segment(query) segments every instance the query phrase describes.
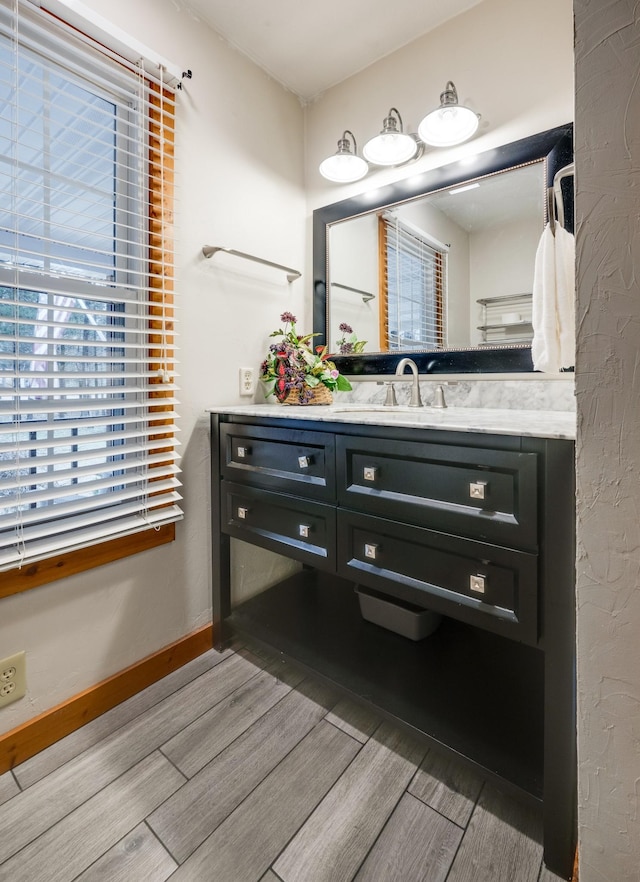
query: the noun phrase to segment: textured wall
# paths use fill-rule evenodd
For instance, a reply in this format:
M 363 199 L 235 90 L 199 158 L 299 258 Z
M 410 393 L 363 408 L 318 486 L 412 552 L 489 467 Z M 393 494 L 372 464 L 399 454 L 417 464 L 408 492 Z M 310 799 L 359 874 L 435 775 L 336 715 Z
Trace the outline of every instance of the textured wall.
M 576 50 L 576 103 L 578 330 L 576 384 L 578 415 L 577 477 L 578 481 L 578 689 L 580 882 L 623 882 L 640 879 L 640 290 L 638 272 L 640 262 L 640 3 L 629 0 L 575 0 Z

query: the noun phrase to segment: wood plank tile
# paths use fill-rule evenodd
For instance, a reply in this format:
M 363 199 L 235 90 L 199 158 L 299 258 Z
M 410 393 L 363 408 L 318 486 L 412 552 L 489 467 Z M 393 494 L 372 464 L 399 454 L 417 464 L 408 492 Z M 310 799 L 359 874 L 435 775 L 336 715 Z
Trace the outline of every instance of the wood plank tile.
M 343 698 L 326 717 L 327 721 L 341 729 L 362 743 L 366 742 L 380 724 L 380 718 L 367 708 L 351 700 Z
M 412 778 L 425 753 L 425 748 L 387 723 L 383 723 L 373 736 L 363 747 L 355 760 L 274 864 L 273 869 L 286 882 L 347 882 L 352 879 Z
M 324 685 L 310 680 L 278 703 L 147 819 L 149 825 L 175 858 L 181 863 L 222 823 L 251 792 L 325 716 L 327 703 L 333 694 Z
M 231 649 L 221 653 L 210 650 L 137 694 L 106 713 L 67 736 L 23 763 L 16 766 L 14 770 L 21 787 L 27 788 L 49 773 L 88 749 L 191 681 L 205 673 L 227 658 L 232 654 Z
M 162 746 L 162 751 L 180 770 L 187 777 L 191 777 L 201 769 L 287 694 L 291 691 L 291 687 L 266 672 L 260 672 L 228 697 L 197 719 Z
M 0 776 L 0 805 L 7 801 L 20 792 L 20 789 L 16 781 L 11 772 L 6 772 Z
M 503 879 L 512 882 L 537 882 L 542 858 L 541 833 L 541 817 L 534 811 L 485 784 L 446 882 L 495 882 Z
M 200 882 L 206 878 L 237 882 L 254 882 L 264 874 L 305 817 L 310 813 L 349 764 L 358 750 L 357 742 L 333 726 L 322 720 L 203 843 L 174 874 L 171 882 Z
M 463 834 L 463 830 L 408 793 L 405 793 L 355 878 L 355 882 L 444 882 Z
M 154 750 L 253 676 L 258 669 L 239 654 L 233 654 L 218 665 L 161 702 L 87 751 L 50 774 L 0 807 L 0 862 L 10 856 Z
M 142 821 L 144 817 L 179 788 L 185 779 L 161 754 L 155 753 L 148 757 L 64 818 L 15 855 L 2 866 L 2 878 L 16 882 L 33 882 L 40 879 L 49 882 L 70 882 Z
M 148 882 L 164 882 L 178 866 L 145 824 L 141 823 L 133 830 L 84 872 L 79 875 L 74 882 L 134 882 L 134 880 L 148 880 Z
M 270 869 L 262 878 L 259 882 L 282 882 L 278 876 Z
M 431 749 L 425 758 L 408 789 L 410 793 L 455 823 L 463 827 L 467 825 L 483 785 L 483 778 L 457 761 Z

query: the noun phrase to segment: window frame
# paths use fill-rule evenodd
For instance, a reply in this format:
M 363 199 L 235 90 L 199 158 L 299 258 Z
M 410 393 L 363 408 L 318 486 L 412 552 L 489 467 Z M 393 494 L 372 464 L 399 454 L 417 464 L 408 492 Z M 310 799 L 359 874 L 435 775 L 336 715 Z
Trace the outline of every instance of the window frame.
M 146 130 L 144 149 L 147 181 L 144 191 L 148 206 L 146 216 L 147 284 L 151 289 L 148 294 L 147 350 L 138 363 L 140 371 L 160 372 L 174 355 L 174 278 L 173 261 L 165 261 L 165 254 L 173 252 L 173 207 L 175 195 L 175 127 L 167 124 L 167 117 L 174 118 L 175 98 L 172 90 L 152 80 L 147 80 L 146 86 L 149 105 L 145 126 Z M 0 598 L 22 592 L 174 541 L 176 536 L 175 521 L 112 538 L 102 539 L 82 548 L 58 553 L 2 572 L 0 580 Z M 173 439 L 175 431 L 173 419 L 166 413 L 173 408 L 162 400 L 173 396 L 173 391 L 163 388 L 161 378 L 154 376 L 148 380 L 155 387 L 148 398 L 158 402 L 146 408 L 152 417 L 147 424 L 154 429 L 154 437 Z M 130 190 L 126 185 L 122 193 L 119 184 L 115 195 L 114 214 L 119 213 L 130 198 Z M 121 254 L 119 248 L 115 255 L 114 271 L 118 277 L 122 273 Z M 153 496 L 152 481 L 157 480 L 151 473 L 148 480 L 149 496 Z M 109 93 L 96 84 L 96 90 L 106 97 Z M 156 451 L 173 453 L 172 445 Z M 129 123 L 116 117 L 117 127 Z M 157 427 L 166 428 L 166 432 L 158 433 Z M 21 281 L 20 288 L 26 290 Z
M 398 339 L 398 345 L 394 347 L 390 346 L 389 325 L 389 261 L 388 254 L 393 245 L 389 238 L 390 222 L 382 211 L 378 216 L 378 249 L 380 310 L 379 312 L 381 351 L 401 355 L 404 351 L 413 352 L 417 348 L 438 350 L 445 348 L 445 299 L 447 264 L 447 252 L 438 248 L 425 237 L 424 245 L 433 252 L 435 291 L 431 308 L 434 316 L 434 332 L 435 342 L 413 341 L 405 350 Z M 403 234 L 422 241 L 418 230 L 403 230 Z M 399 254 L 399 250 L 395 249 L 397 261 Z

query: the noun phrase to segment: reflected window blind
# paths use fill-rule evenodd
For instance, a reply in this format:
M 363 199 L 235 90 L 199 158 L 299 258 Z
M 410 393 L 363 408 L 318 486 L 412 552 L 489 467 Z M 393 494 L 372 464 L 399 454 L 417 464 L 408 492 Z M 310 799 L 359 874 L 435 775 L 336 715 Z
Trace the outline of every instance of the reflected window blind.
M 160 81 L 93 44 L 91 40 L 23 0 L 0 7 L 0 569 L 5 570 L 60 553 L 165 524 L 180 518 L 175 398 L 172 212 L 173 194 L 174 94 Z
M 445 344 L 444 309 L 447 266 L 447 246 L 441 246 L 417 228 L 390 214 L 382 214 L 380 219 L 381 285 L 381 302 L 383 306 L 383 335 L 389 350 L 414 350 L 418 348 L 442 348 Z

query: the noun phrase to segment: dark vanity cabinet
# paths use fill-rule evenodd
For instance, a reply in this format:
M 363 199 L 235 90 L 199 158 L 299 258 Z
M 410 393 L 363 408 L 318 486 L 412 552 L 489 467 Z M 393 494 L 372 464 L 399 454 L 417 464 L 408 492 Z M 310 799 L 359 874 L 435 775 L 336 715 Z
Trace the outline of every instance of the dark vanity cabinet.
M 235 633 L 275 650 L 441 749 L 453 753 L 489 779 L 543 810 L 545 862 L 551 870 L 569 879 L 575 846 L 574 545 L 573 441 L 283 418 L 258 418 L 229 413 L 211 414 L 214 640 L 219 648 Z M 302 563 L 300 571 L 232 609 L 230 598 L 230 537 L 270 549 Z M 424 640 L 412 640 L 362 618 L 358 590 L 408 609 L 428 609 L 443 616 L 438 628 Z

